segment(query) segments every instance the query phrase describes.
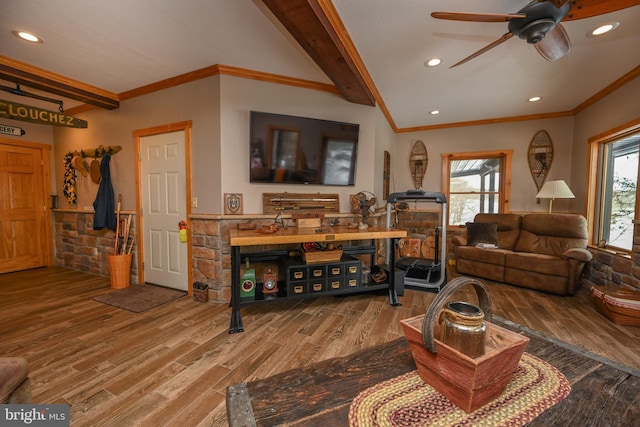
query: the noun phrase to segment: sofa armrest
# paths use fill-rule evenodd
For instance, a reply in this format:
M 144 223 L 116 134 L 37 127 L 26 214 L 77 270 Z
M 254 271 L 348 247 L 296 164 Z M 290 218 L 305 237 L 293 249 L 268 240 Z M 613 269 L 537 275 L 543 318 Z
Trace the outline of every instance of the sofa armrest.
M 457 235 L 452 238 L 452 242 L 454 246 L 467 246 L 467 239 L 465 235 Z
M 570 258 L 585 262 L 589 262 L 592 258 L 592 254 L 586 249 L 578 248 L 574 248 L 566 251 L 563 255 L 566 258 Z

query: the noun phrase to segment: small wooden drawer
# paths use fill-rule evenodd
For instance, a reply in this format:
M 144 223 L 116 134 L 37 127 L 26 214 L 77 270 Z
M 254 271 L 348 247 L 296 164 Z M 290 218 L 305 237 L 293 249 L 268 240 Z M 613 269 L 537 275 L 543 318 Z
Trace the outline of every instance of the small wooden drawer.
M 288 295 L 289 297 L 299 295 L 305 295 L 309 293 L 309 283 L 305 281 L 302 281 L 298 282 L 290 282 L 288 285 Z
M 316 265 L 314 266 L 309 266 L 308 269 L 308 280 L 312 281 L 318 279 L 323 279 L 325 278 L 327 273 L 327 269 L 326 265 Z
M 326 291 L 326 281 L 322 280 L 315 280 L 311 279 L 309 283 L 309 293 L 314 294 L 314 293 L 318 293 Z
M 361 274 L 362 264 L 360 260 L 354 259 L 353 260 L 345 261 L 344 264 L 344 274 L 349 277 L 358 275 L 359 277 Z
M 327 277 L 332 278 L 330 277 L 344 276 L 345 266 L 342 262 L 338 264 L 329 264 L 327 267 Z
M 345 288 L 351 288 L 360 287 L 361 285 L 361 277 L 359 276 L 351 276 L 353 277 L 349 277 L 345 278 Z
M 308 270 L 306 266 L 293 266 L 288 269 L 288 273 L 289 281 L 293 282 L 294 281 L 300 281 L 307 280 L 308 278 Z
M 328 279 L 327 286 L 327 291 L 336 291 L 342 289 L 344 289 L 344 277 L 334 277 L 336 278 L 332 278 Z

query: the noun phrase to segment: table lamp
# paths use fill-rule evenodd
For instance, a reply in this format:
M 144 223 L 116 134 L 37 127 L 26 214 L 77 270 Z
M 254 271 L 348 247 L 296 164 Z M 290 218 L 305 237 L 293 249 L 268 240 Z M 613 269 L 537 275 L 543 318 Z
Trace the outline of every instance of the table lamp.
M 538 198 L 546 198 L 550 199 L 549 208 L 549 213 L 553 212 L 552 211 L 552 204 L 554 199 L 567 199 L 576 198 L 564 180 L 552 180 L 544 183 L 544 184 L 536 196 Z

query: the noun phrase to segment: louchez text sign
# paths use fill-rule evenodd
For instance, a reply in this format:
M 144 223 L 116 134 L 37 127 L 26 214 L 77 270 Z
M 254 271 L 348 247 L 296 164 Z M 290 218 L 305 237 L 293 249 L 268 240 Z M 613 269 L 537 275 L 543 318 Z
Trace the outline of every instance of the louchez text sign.
M 78 128 L 87 128 L 87 121 L 79 119 L 56 112 L 46 110 L 31 106 L 4 100 L 0 100 L 0 117 L 16 120 L 48 125 Z

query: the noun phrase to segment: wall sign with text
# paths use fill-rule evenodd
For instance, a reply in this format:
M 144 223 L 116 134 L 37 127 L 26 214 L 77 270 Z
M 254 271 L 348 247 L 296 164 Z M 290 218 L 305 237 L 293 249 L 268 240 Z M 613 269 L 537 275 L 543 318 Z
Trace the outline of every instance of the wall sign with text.
M 22 128 L 0 124 L 0 134 L 10 135 L 17 136 L 23 136 L 26 132 Z
M 46 110 L 31 106 L 4 100 L 0 100 L 0 117 L 16 120 L 48 125 L 77 128 L 87 128 L 87 121 L 83 120 L 57 112 Z

